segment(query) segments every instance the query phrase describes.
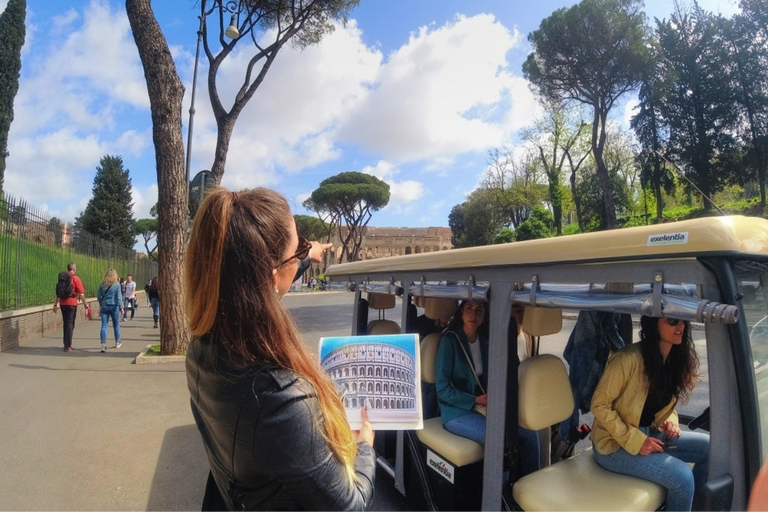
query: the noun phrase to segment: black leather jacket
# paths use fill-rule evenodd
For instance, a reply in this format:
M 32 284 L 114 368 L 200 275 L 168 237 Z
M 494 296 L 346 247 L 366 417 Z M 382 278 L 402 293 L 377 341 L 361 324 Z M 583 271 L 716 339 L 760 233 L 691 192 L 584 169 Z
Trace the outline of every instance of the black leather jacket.
M 277 368 L 234 368 L 213 355 L 207 343 L 195 339 L 190 344 L 186 359 L 187 379 L 193 415 L 203 439 L 213 476 L 227 506 L 232 510 L 364 510 L 372 502 L 375 473 L 375 455 L 371 444 L 358 442 L 355 468 L 356 480 L 350 481 L 343 465 L 336 459 L 316 424 L 322 421 L 315 390 L 307 381 L 286 370 Z

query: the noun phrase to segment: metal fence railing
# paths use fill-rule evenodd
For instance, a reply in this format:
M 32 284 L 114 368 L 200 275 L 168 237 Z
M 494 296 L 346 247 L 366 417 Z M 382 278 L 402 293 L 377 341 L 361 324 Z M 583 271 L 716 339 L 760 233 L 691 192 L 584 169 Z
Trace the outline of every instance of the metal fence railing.
M 48 217 L 25 201 L 6 196 L 0 198 L 0 311 L 18 309 L 34 306 L 53 304 L 58 273 L 65 270 L 69 260 L 76 263 L 77 273 L 84 285 L 86 297 L 94 297 L 105 272 L 109 268 L 115 268 L 120 276 L 132 275 L 140 290 L 150 278 L 157 276 L 157 262 L 149 260 L 146 255 L 119 246 L 86 232 L 75 230 L 55 217 Z

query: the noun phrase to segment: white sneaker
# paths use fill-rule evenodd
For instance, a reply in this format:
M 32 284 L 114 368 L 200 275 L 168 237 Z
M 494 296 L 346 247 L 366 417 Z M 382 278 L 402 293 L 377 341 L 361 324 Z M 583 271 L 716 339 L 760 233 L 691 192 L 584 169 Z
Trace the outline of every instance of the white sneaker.
M 117 341 L 115 345 L 115 348 L 118 349 L 122 346 L 122 343 L 119 341 Z
M 106 343 L 102 343 L 101 346 L 101 352 L 104 353 L 108 350 L 107 349 Z

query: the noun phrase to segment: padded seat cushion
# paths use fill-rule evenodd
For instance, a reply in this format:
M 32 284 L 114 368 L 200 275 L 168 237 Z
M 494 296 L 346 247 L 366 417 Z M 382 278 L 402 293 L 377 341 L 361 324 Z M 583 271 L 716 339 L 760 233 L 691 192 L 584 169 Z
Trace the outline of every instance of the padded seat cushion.
M 513 485 L 513 496 L 516 503 L 525 511 L 552 510 L 572 511 L 577 510 L 622 510 L 653 511 L 662 506 L 666 498 L 666 488 L 649 481 L 608 471 L 598 465 L 590 448 L 570 458 L 561 461 L 521 478 Z
M 461 467 L 482 460 L 484 455 L 484 451 L 483 446 L 469 439 L 454 435 L 443 428 L 441 417 L 436 417 L 424 421 L 424 428 L 421 430 L 417 430 L 417 436 L 422 443 L 444 458 L 456 467 Z

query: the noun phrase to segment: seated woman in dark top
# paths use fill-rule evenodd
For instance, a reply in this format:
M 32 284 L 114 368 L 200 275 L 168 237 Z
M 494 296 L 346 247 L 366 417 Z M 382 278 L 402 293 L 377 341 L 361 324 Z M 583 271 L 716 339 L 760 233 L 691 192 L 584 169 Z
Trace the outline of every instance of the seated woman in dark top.
M 484 411 L 487 404 L 487 374 L 489 345 L 487 309 L 485 302 L 475 301 L 464 301 L 460 305 L 441 340 L 438 349 L 435 366 L 436 388 L 444 428 L 453 434 L 467 438 L 485 445 L 486 421 Z M 539 469 L 539 445 L 537 433 L 520 427 L 518 431 L 519 438 L 520 460 L 519 477 Z

